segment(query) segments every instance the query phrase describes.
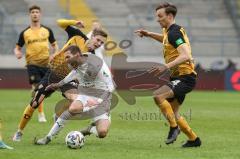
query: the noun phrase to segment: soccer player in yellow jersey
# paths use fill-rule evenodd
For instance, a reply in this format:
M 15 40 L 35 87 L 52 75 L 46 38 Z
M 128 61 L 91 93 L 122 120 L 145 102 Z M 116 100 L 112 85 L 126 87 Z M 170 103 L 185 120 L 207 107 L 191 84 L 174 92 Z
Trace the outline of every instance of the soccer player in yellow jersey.
M 194 67 L 189 40 L 185 31 L 181 26 L 175 24 L 175 17 L 177 13 L 177 9 L 175 5 L 165 2 L 159 5 L 156 9 L 157 22 L 159 23 L 163 30 L 163 33 L 161 34 L 156 33 L 141 29 L 134 31 L 141 37 L 148 37 L 157 40 L 163 44 L 163 53 L 165 61 L 165 66 L 157 66 L 150 69 L 148 73 L 152 73 L 156 76 L 169 69 L 171 74 L 170 77 L 170 82 L 156 90 L 153 94 L 155 103 L 160 109 L 169 122 L 170 126 L 170 130 L 167 138 L 165 142 L 166 144 L 170 144 L 174 142 L 179 134 L 181 130 L 188 138 L 187 142 L 182 145 L 182 147 L 199 147 L 201 144 L 201 140 L 190 127 L 185 119 L 181 116 L 179 112 L 180 106 L 183 102 L 186 94 L 192 91 L 196 83 L 196 72 L 194 71 Z
M 81 21 L 61 19 L 57 21 L 59 26 L 63 28 L 67 32 L 68 36 L 68 40 L 61 50 L 53 55 L 53 58 L 50 63 L 50 70 L 48 71 L 40 82 L 35 94 L 30 103 L 26 108 L 19 124 L 17 132 L 13 135 L 13 141 L 20 141 L 23 134 L 23 130 L 26 126 L 32 115 L 34 111 L 45 98 L 51 95 L 55 91 L 51 90 L 46 90 L 46 88 L 50 83 L 54 83 L 58 82 L 66 76 L 70 71 L 70 70 L 65 60 L 64 52 L 66 48 L 70 45 L 76 45 L 81 49 L 83 53 L 89 52 L 95 54 L 95 50 L 101 46 L 106 42 L 107 38 L 107 34 L 103 30 L 99 29 L 94 29 L 90 39 L 88 39 L 86 35 L 82 33 L 80 29 L 77 28 L 83 28 L 83 24 Z M 77 87 L 75 83 L 71 82 L 63 85 L 60 89 L 64 96 L 70 101 L 74 99 L 77 95 Z
M 21 53 L 21 48 L 25 45 L 26 49 L 26 53 L 25 55 L 26 61 L 26 65 L 29 78 L 29 82 L 32 86 L 33 91 L 32 95 L 38 84 L 48 70 L 49 61 L 50 57 L 49 52 L 49 44 L 50 42 L 52 49 L 53 47 L 53 52 L 57 51 L 58 47 L 53 33 L 51 29 L 45 26 L 40 24 L 41 11 L 40 7 L 39 7 L 35 5 L 31 7 L 30 6 L 29 11 L 31 22 L 30 26 L 23 30 L 20 34 L 19 39 L 14 50 L 15 54 L 18 59 L 21 59 L 23 55 L 22 51 Z M 39 122 L 46 122 L 45 116 L 43 110 L 43 103 L 41 103 L 38 109 L 39 112 L 38 117 Z

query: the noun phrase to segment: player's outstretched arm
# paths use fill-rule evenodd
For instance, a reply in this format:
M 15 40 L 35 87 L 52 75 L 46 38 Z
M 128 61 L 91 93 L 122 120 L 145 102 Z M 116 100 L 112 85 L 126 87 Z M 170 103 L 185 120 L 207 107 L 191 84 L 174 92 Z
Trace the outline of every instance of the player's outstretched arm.
M 162 43 L 163 41 L 163 35 L 158 33 L 151 32 L 147 30 L 141 29 L 139 29 L 134 32 L 135 33 L 140 37 L 149 37 Z
M 47 92 L 48 91 L 51 90 L 55 90 L 62 86 L 63 85 L 59 83 L 61 82 L 57 83 L 52 83 L 46 87 Z
M 76 79 L 77 74 L 76 70 L 72 70 L 64 79 L 57 83 L 53 83 L 47 86 L 46 89 L 47 90 L 55 90 L 59 88 L 65 84 L 72 81 Z
M 73 27 L 71 26 L 75 26 L 79 28 L 84 28 L 83 22 L 82 21 L 70 20 L 62 19 L 58 19 L 60 20 L 57 20 L 58 25 L 66 31 L 68 35 L 68 39 L 72 38 L 74 36 L 80 36 L 84 38 L 85 39 L 87 39 L 86 35 L 84 33 L 83 34 L 81 30 Z
M 52 48 L 50 57 L 50 61 L 52 61 L 55 55 L 58 54 L 59 48 L 57 42 L 56 42 L 52 44 L 51 43 L 51 48 Z
M 155 66 L 148 70 L 148 73 L 152 73 L 155 75 L 153 76 L 158 76 L 163 72 L 168 69 L 172 68 L 178 65 L 187 61 L 191 61 L 192 59 L 192 57 L 190 53 L 191 51 L 190 52 L 190 47 L 185 43 L 177 47 L 177 51 L 180 53 L 178 57 L 174 60 L 173 61 L 168 63 L 164 65 L 159 66 Z
M 57 24 L 62 28 L 65 30 L 67 27 L 72 25 L 73 26 L 77 26 L 79 28 L 84 28 L 84 25 L 82 21 L 72 20 L 63 19 L 59 19 L 58 21 L 57 19 Z

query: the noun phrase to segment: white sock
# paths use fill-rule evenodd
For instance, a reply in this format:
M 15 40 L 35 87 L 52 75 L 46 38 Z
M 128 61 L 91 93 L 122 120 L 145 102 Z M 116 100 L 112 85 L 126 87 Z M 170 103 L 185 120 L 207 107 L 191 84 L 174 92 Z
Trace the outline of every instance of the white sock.
M 66 122 L 66 120 L 59 118 L 58 118 L 56 122 L 55 122 L 53 126 L 47 135 L 49 137 L 52 139 L 53 136 L 55 136 L 61 131 L 64 126 Z
M 95 134 L 98 138 L 98 133 L 96 127 L 97 126 L 93 126 L 90 130 L 90 133 Z
M 51 140 L 53 136 L 55 136 L 61 131 L 65 124 L 68 119 L 73 116 L 67 109 L 66 111 L 64 111 L 54 124 L 50 131 L 49 132 L 47 136 L 51 138 Z
M 57 121 L 58 117 L 56 114 L 57 113 L 54 113 L 53 118 L 54 123 Z

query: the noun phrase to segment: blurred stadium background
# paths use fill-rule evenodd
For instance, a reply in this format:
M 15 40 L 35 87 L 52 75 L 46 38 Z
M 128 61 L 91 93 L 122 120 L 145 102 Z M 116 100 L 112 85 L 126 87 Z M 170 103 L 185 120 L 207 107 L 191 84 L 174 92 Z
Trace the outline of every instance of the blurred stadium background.
M 13 50 L 20 31 L 29 25 L 28 7 L 33 4 L 39 5 L 43 11 L 42 23 L 52 28 L 54 32 L 60 48 L 67 39 L 66 35 L 56 24 L 57 18 L 71 18 L 83 20 L 87 26 L 85 32 L 89 31 L 92 20 L 98 19 L 108 31 L 113 39 L 118 44 L 123 40 L 131 40 L 132 46 L 122 50 L 128 56 L 128 60 L 133 61 L 145 61 L 162 62 L 161 53 L 161 45 L 154 41 L 146 39 L 139 40 L 132 32 L 138 28 L 145 28 L 152 31 L 161 32 L 160 28 L 154 17 L 154 11 L 155 7 L 159 2 L 159 0 L 64 0 L 0 0 L 0 79 L 0 88 L 28 88 L 29 86 L 26 79 L 25 60 L 18 60 L 14 57 Z M 178 6 L 179 10 L 177 17 L 177 23 L 185 27 L 191 40 L 193 53 L 199 74 L 199 79 L 197 89 L 240 90 L 240 71 L 240 54 L 240 0 L 169 0 Z M 108 54 L 106 60 L 110 65 L 113 51 Z M 116 48 L 115 52 L 119 51 Z M 15 82 L 17 78 L 18 82 Z

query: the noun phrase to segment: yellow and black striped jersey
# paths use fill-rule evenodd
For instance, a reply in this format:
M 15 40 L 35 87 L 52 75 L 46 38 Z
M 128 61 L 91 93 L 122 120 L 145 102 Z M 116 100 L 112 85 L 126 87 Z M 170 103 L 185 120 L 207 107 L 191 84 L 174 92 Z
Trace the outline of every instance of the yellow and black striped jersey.
M 51 62 L 51 69 L 57 74 L 63 77 L 65 77 L 70 71 L 67 64 L 65 60 L 64 54 L 64 50 L 70 45 L 75 45 L 79 47 L 82 53 L 86 53 L 89 52 L 87 45 L 88 38 L 87 37 L 87 36 L 78 29 L 75 28 L 71 26 L 67 26 L 65 29 L 68 35 L 68 40 L 61 50 L 57 53 L 55 54 L 53 59 Z M 92 53 L 95 54 L 94 50 Z
M 25 45 L 26 49 L 26 55 L 25 53 L 26 61 L 27 65 L 35 65 L 45 67 L 47 67 L 49 63 L 49 44 L 50 42 L 53 46 L 54 45 L 56 41 L 53 33 L 51 29 L 43 25 L 41 25 L 40 28 L 31 28 L 30 26 L 23 30 L 20 34 L 19 39 L 16 45 L 21 48 L 22 47 Z
M 180 26 L 176 24 L 172 24 L 168 29 L 169 30 L 163 29 L 163 53 L 166 64 L 174 60 L 179 56 L 179 52 L 177 51 L 177 47 L 184 43 L 185 43 L 190 47 L 190 51 L 191 49 L 190 43 L 187 35 L 184 29 Z M 173 77 L 175 77 L 179 76 L 193 73 L 196 74 L 196 73 L 194 70 L 194 64 L 192 60 L 191 61 L 187 61 L 177 66 L 170 69 L 172 78 Z

